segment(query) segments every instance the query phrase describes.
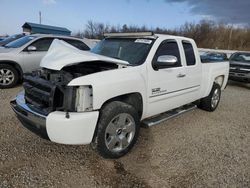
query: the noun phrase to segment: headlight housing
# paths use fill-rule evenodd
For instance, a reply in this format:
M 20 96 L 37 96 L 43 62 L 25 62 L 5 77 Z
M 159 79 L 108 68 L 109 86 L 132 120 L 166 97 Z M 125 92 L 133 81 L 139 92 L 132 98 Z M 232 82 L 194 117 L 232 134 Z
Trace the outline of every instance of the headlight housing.
M 93 110 L 93 91 L 92 86 L 79 86 L 76 91 L 76 98 L 75 103 L 76 111 L 78 112 L 82 112 L 89 111 Z

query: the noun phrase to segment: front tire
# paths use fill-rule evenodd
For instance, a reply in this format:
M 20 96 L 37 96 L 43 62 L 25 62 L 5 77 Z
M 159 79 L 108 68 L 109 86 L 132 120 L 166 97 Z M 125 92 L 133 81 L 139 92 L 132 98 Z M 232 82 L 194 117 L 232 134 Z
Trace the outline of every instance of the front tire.
M 10 65 L 6 64 L 0 64 L 0 87 L 1 89 L 10 88 L 14 87 L 17 83 L 19 78 L 18 73 L 16 69 Z
M 201 99 L 200 104 L 197 106 L 200 108 L 207 111 L 211 112 L 215 111 L 215 110 L 218 106 L 220 101 L 221 95 L 221 88 L 219 84 L 215 83 L 214 84 L 210 93 L 209 96 L 205 97 L 206 98 Z
M 100 116 L 97 127 L 97 135 L 95 139 L 96 144 L 96 148 L 99 154 L 105 158 L 118 158 L 124 155 L 129 152 L 136 142 L 138 137 L 139 132 L 140 124 L 138 113 L 133 106 L 119 101 L 114 101 L 104 106 L 100 113 Z

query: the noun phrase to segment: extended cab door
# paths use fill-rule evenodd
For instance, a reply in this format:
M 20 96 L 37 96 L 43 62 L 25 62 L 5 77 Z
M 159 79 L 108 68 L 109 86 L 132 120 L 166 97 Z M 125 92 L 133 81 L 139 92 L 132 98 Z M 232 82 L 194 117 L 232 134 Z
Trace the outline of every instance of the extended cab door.
M 185 67 L 186 77 L 186 87 L 193 88 L 192 92 L 190 93 L 193 95 L 188 96 L 188 99 L 190 99 L 190 102 L 194 101 L 200 98 L 200 93 L 202 78 L 202 65 L 201 63 L 199 54 L 197 50 L 194 50 L 198 48 L 193 40 L 182 40 L 181 43 L 183 48 L 184 58 L 186 63 Z
M 189 83 L 190 79 L 187 75 L 186 64 L 183 49 L 181 42 L 174 39 L 171 39 L 161 42 L 153 58 L 152 65 L 148 67 L 148 109 L 147 116 L 151 116 L 170 110 L 191 102 L 192 95 L 197 92 L 196 84 Z M 158 56 L 167 55 L 175 56 L 177 59 L 177 63 L 174 65 L 156 70 L 153 67 L 154 63 L 157 63 Z
M 35 70 L 39 68 L 40 67 L 40 63 L 42 59 L 46 54 L 54 38 L 42 38 L 35 41 L 26 47 L 21 53 L 21 62 L 23 65 L 23 71 L 26 72 L 30 72 Z M 29 47 L 31 47 L 34 49 L 30 50 L 29 51 Z

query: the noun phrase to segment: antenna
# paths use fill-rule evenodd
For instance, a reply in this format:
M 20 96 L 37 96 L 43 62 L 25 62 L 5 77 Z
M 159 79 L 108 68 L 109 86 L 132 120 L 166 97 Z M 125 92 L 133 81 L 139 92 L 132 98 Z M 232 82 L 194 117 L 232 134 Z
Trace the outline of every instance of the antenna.
M 42 21 L 41 12 L 42 11 L 39 11 L 39 21 L 40 25 Z

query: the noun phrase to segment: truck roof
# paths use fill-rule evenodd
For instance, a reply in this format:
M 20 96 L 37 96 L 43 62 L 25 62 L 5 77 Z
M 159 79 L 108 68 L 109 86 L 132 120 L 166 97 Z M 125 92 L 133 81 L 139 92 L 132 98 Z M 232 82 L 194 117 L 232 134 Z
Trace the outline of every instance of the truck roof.
M 161 38 L 172 37 L 180 39 L 192 40 L 191 38 L 183 37 L 184 36 L 179 36 L 164 34 L 156 34 L 152 32 L 135 32 L 131 33 L 104 33 L 104 37 L 109 38 L 134 38 L 132 37 L 137 38 L 150 38 L 154 39 Z

